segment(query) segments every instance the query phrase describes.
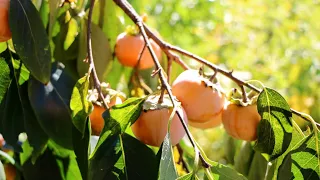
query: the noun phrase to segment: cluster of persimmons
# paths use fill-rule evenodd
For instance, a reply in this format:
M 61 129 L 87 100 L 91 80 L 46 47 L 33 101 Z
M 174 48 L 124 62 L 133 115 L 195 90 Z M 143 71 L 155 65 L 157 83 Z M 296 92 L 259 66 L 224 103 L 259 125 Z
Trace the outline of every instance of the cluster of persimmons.
M 229 101 L 220 85 L 211 81 L 196 70 L 189 69 L 181 73 L 172 83 L 172 92 L 180 105 L 179 110 L 182 117 L 178 117 L 176 113 L 172 119 L 170 127 L 170 136 L 172 145 L 176 145 L 186 133 L 181 123 L 180 118 L 187 124 L 196 128 L 205 129 L 217 127 L 222 124 L 228 134 L 235 138 L 253 142 L 257 137 L 257 127 L 261 118 L 257 110 L 256 104 L 252 103 L 244 106 L 243 103 L 235 103 L 238 101 Z M 161 101 L 156 101 L 160 99 L 160 94 L 152 95 L 146 101 L 140 116 L 131 127 L 134 134 L 139 140 L 146 144 L 154 146 L 160 146 L 164 139 L 168 129 L 168 123 L 173 110 L 172 106 L 168 106 Z M 154 62 L 149 51 L 145 46 L 145 42 L 140 32 L 122 32 L 117 38 L 115 49 L 115 54 L 119 62 L 124 66 L 141 69 L 146 69 L 154 67 Z M 103 127 L 103 119 L 100 117 L 104 109 L 96 106 L 90 117 L 93 128 L 95 126 L 93 122 L 99 122 L 99 130 L 92 130 L 98 135 Z M 160 61 L 162 58 L 161 48 L 150 38 L 151 47 Z M 114 105 L 113 101 L 108 106 Z

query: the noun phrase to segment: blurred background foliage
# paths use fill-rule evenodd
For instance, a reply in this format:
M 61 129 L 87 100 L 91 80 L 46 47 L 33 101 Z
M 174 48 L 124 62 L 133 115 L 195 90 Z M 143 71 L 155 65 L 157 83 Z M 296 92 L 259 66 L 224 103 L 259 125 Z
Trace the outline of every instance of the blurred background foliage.
M 261 81 L 264 85 L 276 89 L 284 96 L 292 108 L 305 113 L 311 114 L 316 121 L 320 121 L 320 45 L 320 22 L 318 18 L 320 14 L 320 1 L 314 0 L 272 0 L 268 1 L 260 0 L 157 0 L 150 1 L 146 0 L 130 0 L 133 6 L 139 14 L 148 13 L 147 24 L 158 31 L 163 39 L 172 44 L 178 46 L 202 57 L 228 70 L 234 70 L 236 76 L 246 80 L 253 79 Z M 217 128 L 205 131 L 192 129 L 199 143 L 212 159 L 223 162 L 227 161 L 227 151 L 224 147 L 231 146 L 222 128 Z M 236 86 L 227 79 L 219 76 L 220 82 L 227 91 L 231 88 Z M 199 64 L 192 60 L 182 57 L 191 67 L 198 68 Z M 172 79 L 183 70 L 174 64 Z M 126 19 L 125 15 L 118 15 L 124 24 L 131 24 L 130 20 Z M 305 126 L 306 122 L 294 116 L 300 127 Z M 240 142 L 236 141 L 233 145 L 239 145 Z

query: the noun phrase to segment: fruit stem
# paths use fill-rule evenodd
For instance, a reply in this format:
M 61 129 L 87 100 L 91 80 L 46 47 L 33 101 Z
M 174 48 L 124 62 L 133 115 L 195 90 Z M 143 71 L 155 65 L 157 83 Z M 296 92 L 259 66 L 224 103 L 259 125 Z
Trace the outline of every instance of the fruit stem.
M 248 100 L 247 95 L 245 91 L 245 89 L 243 85 L 240 85 L 240 86 L 242 93 L 242 99 L 244 103 L 247 103 Z
M 99 97 L 102 101 L 104 108 L 109 109 L 102 92 L 101 89 L 99 78 L 98 78 L 94 63 L 92 50 L 91 31 L 91 25 L 93 10 L 95 0 L 91 0 L 90 5 L 88 17 L 87 26 L 87 50 L 88 56 L 89 68 L 88 75 L 92 74 L 94 86 L 97 90 L 99 95 Z
M 126 13 L 139 28 L 147 47 L 151 55 L 155 65 L 155 70 L 156 70 L 154 74 L 158 74 L 162 87 L 166 89 L 170 98 L 170 99 L 173 104 L 173 106 L 174 110 L 177 106 L 177 104 L 172 93 L 170 85 L 168 84 L 167 79 L 164 72 L 162 67 L 157 57 L 150 44 L 145 28 L 147 28 L 143 23 L 141 18 L 137 13 L 133 7 L 127 1 L 123 0 L 114 0 L 115 3 Z M 194 140 L 190 131 L 189 130 L 187 125 L 183 119 L 181 114 L 179 111 L 175 111 L 178 116 L 189 139 L 191 143 L 194 148 L 198 148 Z M 205 167 L 210 167 L 210 164 L 205 161 L 201 154 L 200 153 L 200 157 L 202 161 L 202 165 Z

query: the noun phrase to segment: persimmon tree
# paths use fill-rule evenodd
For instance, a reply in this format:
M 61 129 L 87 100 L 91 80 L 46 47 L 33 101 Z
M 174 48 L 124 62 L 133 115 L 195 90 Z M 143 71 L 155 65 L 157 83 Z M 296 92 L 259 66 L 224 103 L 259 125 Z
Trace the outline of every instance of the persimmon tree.
M 319 141 L 319 124 L 309 115 L 293 109 L 275 87 L 266 87 L 262 82 L 255 80 L 244 80 L 237 76 L 233 70 L 227 70 L 191 52 L 171 44 L 155 30 L 149 27 L 146 15 L 140 16 L 128 1 L 122 0 L 91 0 L 65 1 L 49 0 L 0 0 L 0 27 L 0 134 L 0 179 L 158 179 L 318 179 L 320 175 Z M 226 153 L 227 162 L 213 161 L 199 143 L 192 128 L 197 128 L 215 131 L 225 129 Z M 309 124 L 302 129 L 296 122 L 293 115 Z M 226 79 L 233 82 L 233 89 L 225 88 L 223 83 Z M 120 23 L 119 18 L 132 21 L 128 27 Z M 179 76 L 173 67 L 178 67 L 183 71 Z M 200 64 L 199 68 L 191 67 L 192 61 Z M 119 9 L 124 13 L 121 17 L 117 15 Z

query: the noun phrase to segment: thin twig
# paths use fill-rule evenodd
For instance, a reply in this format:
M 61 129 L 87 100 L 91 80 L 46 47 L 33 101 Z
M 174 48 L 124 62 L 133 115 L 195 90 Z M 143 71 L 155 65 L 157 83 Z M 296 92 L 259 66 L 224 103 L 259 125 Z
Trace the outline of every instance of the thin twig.
M 166 89 L 171 100 L 173 104 L 173 108 L 175 108 L 178 106 L 176 101 L 172 93 L 170 85 L 168 83 L 164 72 L 157 57 L 150 44 L 149 39 L 146 33 L 144 24 L 143 23 L 140 16 L 137 13 L 127 1 L 123 0 L 114 0 L 115 3 L 128 15 L 139 28 L 145 42 L 154 62 L 156 70 L 161 82 L 162 86 Z M 198 148 L 197 147 L 196 143 L 195 143 L 191 133 L 188 128 L 188 127 L 179 111 L 175 111 L 178 116 L 189 139 L 191 143 L 194 148 Z M 204 167 L 210 167 L 209 163 L 205 161 L 204 157 L 200 154 L 199 155 L 201 160 Z
M 87 48 L 89 67 L 89 74 L 91 74 L 93 78 L 94 87 L 97 89 L 99 96 L 99 97 L 102 101 L 103 107 L 109 109 L 102 92 L 101 89 L 99 78 L 98 78 L 94 63 L 92 51 L 92 47 L 91 32 L 91 24 L 93 11 L 95 0 L 91 0 L 89 12 L 88 16 L 87 31 Z

